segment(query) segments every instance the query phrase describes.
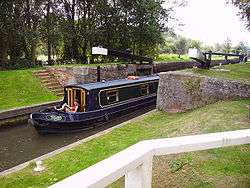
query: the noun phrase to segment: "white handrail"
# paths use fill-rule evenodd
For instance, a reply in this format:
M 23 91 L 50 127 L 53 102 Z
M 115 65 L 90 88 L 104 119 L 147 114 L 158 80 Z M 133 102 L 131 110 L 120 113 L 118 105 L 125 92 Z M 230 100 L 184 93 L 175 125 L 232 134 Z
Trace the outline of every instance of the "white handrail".
M 138 143 L 106 159 L 92 166 L 69 177 L 51 186 L 53 188 L 61 188 L 72 187 L 76 188 L 91 187 L 104 187 L 110 184 L 125 175 L 125 187 L 135 188 L 140 187 L 147 188 L 151 187 L 152 165 L 152 156 L 174 154 L 185 152 L 195 151 L 237 145 L 246 144 L 250 144 L 250 129 L 245 129 L 243 130 L 205 134 L 179 137 L 144 141 Z

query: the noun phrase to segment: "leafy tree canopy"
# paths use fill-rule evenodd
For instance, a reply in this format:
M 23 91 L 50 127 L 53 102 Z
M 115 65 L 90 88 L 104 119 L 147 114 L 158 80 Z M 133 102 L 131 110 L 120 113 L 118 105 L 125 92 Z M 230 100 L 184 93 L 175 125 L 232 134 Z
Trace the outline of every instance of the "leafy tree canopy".
M 239 13 L 241 16 L 242 20 L 245 20 L 246 22 L 246 26 L 249 31 L 250 31 L 250 0 L 231 0 L 228 2 L 230 2 L 235 6 L 239 8 Z

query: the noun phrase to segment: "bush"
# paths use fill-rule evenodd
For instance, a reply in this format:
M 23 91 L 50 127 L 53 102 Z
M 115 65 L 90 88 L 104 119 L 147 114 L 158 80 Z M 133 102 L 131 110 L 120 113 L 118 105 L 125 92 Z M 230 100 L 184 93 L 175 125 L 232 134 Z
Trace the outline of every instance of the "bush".
M 40 61 L 36 61 L 34 64 L 31 60 L 23 58 L 16 58 L 14 59 L 8 60 L 8 62 L 4 64 L 1 65 L 0 69 L 4 70 L 19 69 L 24 69 L 37 67 L 42 66 L 42 62 Z

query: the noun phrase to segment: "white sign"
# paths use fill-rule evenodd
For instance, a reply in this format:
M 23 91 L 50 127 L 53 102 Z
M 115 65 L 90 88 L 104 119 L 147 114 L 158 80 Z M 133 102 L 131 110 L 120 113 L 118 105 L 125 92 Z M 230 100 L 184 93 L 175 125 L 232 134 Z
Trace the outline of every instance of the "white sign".
M 99 47 L 92 47 L 92 54 L 101 55 L 107 55 L 108 53 L 108 49 Z

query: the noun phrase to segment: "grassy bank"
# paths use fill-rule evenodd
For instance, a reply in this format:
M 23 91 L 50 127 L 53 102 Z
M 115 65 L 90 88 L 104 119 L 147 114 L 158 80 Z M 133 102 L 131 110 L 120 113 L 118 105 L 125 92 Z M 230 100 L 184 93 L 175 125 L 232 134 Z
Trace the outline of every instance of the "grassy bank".
M 171 62 L 186 61 L 191 61 L 193 60 L 189 58 L 188 55 L 180 55 L 180 58 L 178 54 L 160 54 L 156 59 L 157 62 Z
M 240 100 L 242 101 L 220 102 L 198 109 L 184 113 L 172 114 L 157 111 L 143 118 L 127 124 L 121 128 L 117 129 L 112 132 L 83 144 L 44 161 L 46 169 L 43 173 L 34 173 L 32 170 L 35 164 L 32 164 L 23 170 L 4 177 L 0 177 L 0 187 L 4 188 L 7 187 L 45 187 L 54 183 L 118 152 L 136 143 L 141 140 L 148 139 L 172 137 L 176 136 L 224 131 L 241 129 L 250 127 L 249 121 L 247 118 L 247 110 L 246 105 L 250 103 L 250 100 Z M 221 181 L 227 181 L 229 178 L 234 184 L 245 186 L 249 185 L 250 169 L 250 145 L 239 146 L 193 153 L 185 155 L 179 155 L 172 158 L 158 158 L 154 160 L 153 187 L 165 187 L 171 185 L 170 187 L 219 187 Z M 120 187 L 122 183 L 122 179 L 113 185 L 115 187 Z M 180 165 L 184 167 L 179 168 Z
M 189 58 L 188 54 L 182 55 L 180 55 L 180 58 L 178 54 L 160 54 L 156 59 L 155 61 L 160 62 L 169 62 L 184 61 L 194 61 L 190 58 Z M 224 56 L 214 55 L 212 56 L 212 60 L 225 60 L 225 57 Z M 228 57 L 228 59 L 235 59 L 235 57 Z
M 29 70 L 20 70 L 4 71 L 0 71 L 0 111 L 18 107 L 26 106 L 41 103 L 61 99 L 54 95 L 54 94 L 43 87 L 42 86 L 40 80 L 33 75 L 31 69 L 27 69 Z
M 156 61 L 162 62 L 166 62 L 181 61 L 188 61 L 192 60 L 187 56 L 189 55 L 180 55 L 180 58 L 178 54 L 160 54 L 156 59 Z M 38 60 L 47 61 L 47 56 L 43 55 L 40 55 L 38 58 Z M 77 64 L 75 65 L 84 66 L 94 66 L 99 64 Z M 104 63 L 107 64 L 117 64 L 126 63 L 124 62 L 117 61 L 117 62 Z M 74 64 L 70 65 L 73 66 L 74 66 Z M 59 66 L 61 66 L 60 64 Z
M 250 83 L 250 63 L 248 62 L 249 63 L 239 64 L 234 64 L 224 65 L 219 68 L 206 70 L 207 69 L 194 69 L 184 70 L 187 71 L 191 71 L 191 72 L 204 75 L 209 76 L 220 78 L 228 79 L 233 80 L 238 80 L 238 81 Z M 224 69 L 222 70 L 217 70 L 219 69 Z

